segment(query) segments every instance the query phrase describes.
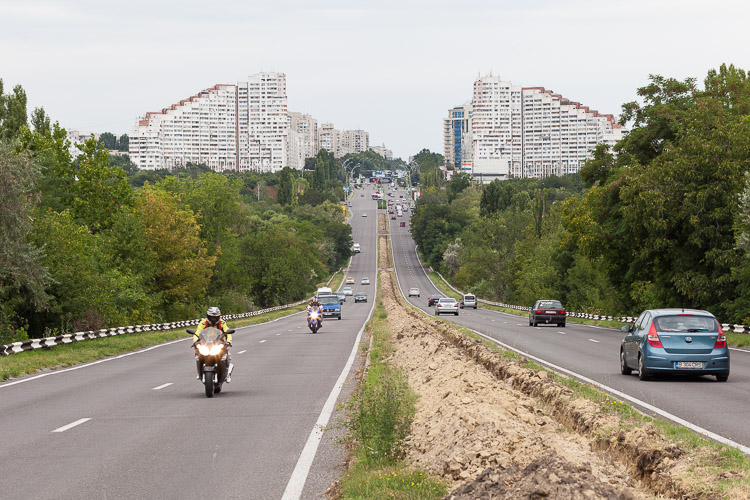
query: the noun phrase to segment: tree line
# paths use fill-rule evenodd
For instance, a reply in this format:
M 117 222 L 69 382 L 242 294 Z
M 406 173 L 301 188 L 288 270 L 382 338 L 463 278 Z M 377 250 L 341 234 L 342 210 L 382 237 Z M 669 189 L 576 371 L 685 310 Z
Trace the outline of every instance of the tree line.
M 345 223 L 341 207 L 343 171 L 338 160 L 323 150 L 317 157 L 315 171 L 303 174 L 288 168 L 276 173 L 213 172 L 202 164 L 171 171 L 126 171 L 111 161 L 107 149 L 92 138 L 79 147 L 80 155 L 71 158 L 64 128 L 47 120 L 27 126 L 25 106 L 14 105 L 23 91 L 18 86 L 10 98 L 5 97 L 0 122 L 0 189 L 5 194 L 0 201 L 0 226 L 5 244 L 0 247 L 0 344 L 34 337 L 132 324 L 153 323 L 200 317 L 209 305 L 218 305 L 224 313 L 236 313 L 296 301 L 310 294 L 351 256 L 351 227 Z
M 621 120 L 633 124 L 631 132 L 612 149 L 600 144 L 578 175 L 543 179 L 515 179 L 474 187 L 467 179 L 456 175 L 444 189 L 429 189 L 418 202 L 412 221 L 412 232 L 429 265 L 442 272 L 459 287 L 502 302 L 529 305 L 539 298 L 560 298 L 569 309 L 590 313 L 631 314 L 650 307 L 685 307 L 707 309 L 727 322 L 750 323 L 750 80 L 744 71 L 724 64 L 717 70 L 709 71 L 700 89 L 694 77 L 682 80 L 652 75 L 648 84 L 637 91 L 642 102 L 625 103 Z

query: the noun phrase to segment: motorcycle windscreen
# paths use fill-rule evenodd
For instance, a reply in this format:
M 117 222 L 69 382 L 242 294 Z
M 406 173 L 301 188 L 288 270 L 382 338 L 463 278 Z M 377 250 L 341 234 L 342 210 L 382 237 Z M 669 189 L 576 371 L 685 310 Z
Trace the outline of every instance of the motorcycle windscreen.
M 223 332 L 216 328 L 212 327 L 208 327 L 200 332 L 199 337 L 201 343 L 208 344 L 218 343 L 222 340 Z

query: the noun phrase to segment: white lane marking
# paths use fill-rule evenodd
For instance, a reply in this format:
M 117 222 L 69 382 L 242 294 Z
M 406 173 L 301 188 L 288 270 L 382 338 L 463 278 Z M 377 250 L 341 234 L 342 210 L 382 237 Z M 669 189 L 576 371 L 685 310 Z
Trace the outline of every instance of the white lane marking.
M 593 339 L 587 339 L 592 342 L 598 343 L 601 341 Z
M 155 387 L 151 390 L 160 390 L 169 386 L 173 385 L 173 383 L 165 383 L 165 384 Z
M 728 349 L 732 350 L 742 352 L 750 353 L 750 350 L 743 349 L 731 347 Z
M 82 424 L 92 419 L 90 418 L 83 418 L 76 421 L 66 425 L 58 428 L 50 432 L 59 433 L 64 432 L 72 428 Z
M 741 444 L 719 435 L 697 425 L 691 423 L 677 416 L 643 401 L 589 378 L 522 351 L 478 331 L 468 328 L 473 332 L 507 349 L 515 352 L 546 366 L 558 372 L 563 373 L 600 388 L 609 393 L 631 402 L 665 418 L 690 429 L 709 438 L 726 445 L 738 449 L 746 455 L 750 455 L 750 447 Z
M 335 404 L 342 389 L 359 349 L 359 344 L 366 325 L 372 316 L 377 298 L 377 287 L 369 314 L 358 333 L 348 360 L 335 385 L 324 405 L 320 415 L 304 447 L 293 472 L 282 496 L 282 500 L 298 500 L 301 496 L 311 466 L 316 454 L 318 446 L 323 436 L 323 430 L 327 424 L 335 408 Z M 377 253 L 375 253 L 376 263 L 375 267 L 377 270 Z
M 280 333 L 276 333 L 276 336 L 280 336 L 282 334 Z
M 563 334 L 561 335 L 566 335 L 566 332 L 559 331 L 558 333 Z
M 289 329 L 288 332 L 292 332 L 293 330 L 294 329 Z
M 299 326 L 298 325 L 297 329 L 301 329 L 303 327 Z M 292 331 L 291 329 L 290 331 Z
M 267 340 L 264 339 L 264 340 L 259 341 L 259 343 L 263 343 L 267 341 Z
M 243 353 L 247 352 L 247 350 L 243 350 L 241 351 L 240 351 L 236 354 L 243 354 Z

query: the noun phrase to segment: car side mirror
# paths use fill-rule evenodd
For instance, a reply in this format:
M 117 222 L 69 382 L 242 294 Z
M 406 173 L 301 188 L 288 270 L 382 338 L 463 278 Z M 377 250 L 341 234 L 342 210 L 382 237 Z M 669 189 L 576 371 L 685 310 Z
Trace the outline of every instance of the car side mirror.
M 625 325 L 620 328 L 620 329 L 622 332 L 629 333 L 631 330 L 631 326 L 627 325 Z
M 191 328 L 187 329 L 186 328 L 186 332 L 193 335 L 195 334 L 195 329 L 189 329 Z

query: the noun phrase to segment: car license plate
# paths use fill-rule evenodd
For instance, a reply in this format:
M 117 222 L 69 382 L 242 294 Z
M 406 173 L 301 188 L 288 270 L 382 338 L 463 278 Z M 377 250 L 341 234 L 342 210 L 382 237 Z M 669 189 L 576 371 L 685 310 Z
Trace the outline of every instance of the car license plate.
M 545 314 L 555 314 L 558 312 L 554 310 L 547 310 L 546 312 L 545 310 Z
M 703 368 L 703 363 L 699 361 L 683 361 L 675 363 L 677 368 L 694 369 L 699 369 Z

